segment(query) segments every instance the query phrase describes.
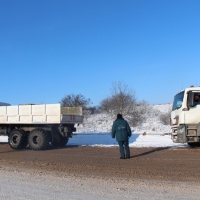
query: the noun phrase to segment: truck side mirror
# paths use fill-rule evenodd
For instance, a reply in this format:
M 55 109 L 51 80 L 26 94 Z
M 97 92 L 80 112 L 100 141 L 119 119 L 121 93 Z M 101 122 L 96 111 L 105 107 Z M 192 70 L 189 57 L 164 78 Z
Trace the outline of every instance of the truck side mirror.
M 188 108 L 193 107 L 194 103 L 193 105 L 194 93 L 191 91 L 188 92 L 187 102 L 187 106 Z

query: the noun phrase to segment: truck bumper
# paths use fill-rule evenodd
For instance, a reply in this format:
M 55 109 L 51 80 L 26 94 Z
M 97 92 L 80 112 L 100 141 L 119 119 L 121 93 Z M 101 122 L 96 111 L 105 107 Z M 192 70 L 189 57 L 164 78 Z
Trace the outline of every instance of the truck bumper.
M 186 127 L 185 125 L 181 125 L 176 128 L 174 127 L 173 129 L 172 127 L 172 132 L 171 137 L 174 143 L 185 143 L 187 142 L 186 133 Z

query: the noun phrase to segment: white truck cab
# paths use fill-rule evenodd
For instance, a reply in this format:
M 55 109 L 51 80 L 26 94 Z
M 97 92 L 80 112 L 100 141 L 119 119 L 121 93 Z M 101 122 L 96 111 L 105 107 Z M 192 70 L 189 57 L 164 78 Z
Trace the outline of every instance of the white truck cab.
M 173 142 L 178 143 L 187 143 L 191 146 L 200 146 L 200 87 L 195 87 L 191 86 L 190 88 L 187 88 L 181 91 L 175 95 L 173 104 L 172 109 L 170 122 L 172 130 L 172 134 L 171 135 Z

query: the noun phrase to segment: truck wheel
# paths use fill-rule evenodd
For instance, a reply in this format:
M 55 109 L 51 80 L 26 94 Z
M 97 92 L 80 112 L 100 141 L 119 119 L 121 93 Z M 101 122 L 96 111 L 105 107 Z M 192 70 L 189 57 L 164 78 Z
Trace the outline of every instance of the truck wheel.
M 67 144 L 69 139 L 67 138 L 69 137 L 65 137 L 61 136 L 60 137 L 59 141 L 52 141 L 52 145 L 55 147 L 63 147 L 67 145 L 65 144 Z
M 41 129 L 36 129 L 32 131 L 31 131 L 28 137 L 28 143 L 31 149 L 34 150 L 42 150 L 47 149 L 47 148 L 49 145 L 49 137 L 48 133 Z
M 14 149 L 21 149 L 26 147 L 25 144 L 25 136 L 23 136 L 22 131 L 18 130 L 13 130 L 10 134 L 8 138 L 8 142 L 11 148 Z

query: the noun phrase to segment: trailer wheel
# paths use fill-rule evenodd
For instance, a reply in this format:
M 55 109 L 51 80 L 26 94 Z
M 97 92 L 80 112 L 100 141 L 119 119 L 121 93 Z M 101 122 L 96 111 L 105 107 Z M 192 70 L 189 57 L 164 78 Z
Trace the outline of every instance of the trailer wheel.
M 60 136 L 60 137 L 59 141 L 53 141 L 51 142 L 54 147 L 61 147 L 61 148 L 65 146 L 66 146 L 66 145 L 68 142 L 69 138 L 67 137 Z
M 22 131 L 18 130 L 13 130 L 10 134 L 8 138 L 8 142 L 11 148 L 14 149 L 21 149 L 25 148 L 27 144 L 26 139 L 26 138 L 22 133 Z
M 28 143 L 31 149 L 34 150 L 44 150 L 48 148 L 49 144 L 49 135 L 48 133 L 41 129 L 36 129 L 32 131 L 31 131 L 28 137 Z

